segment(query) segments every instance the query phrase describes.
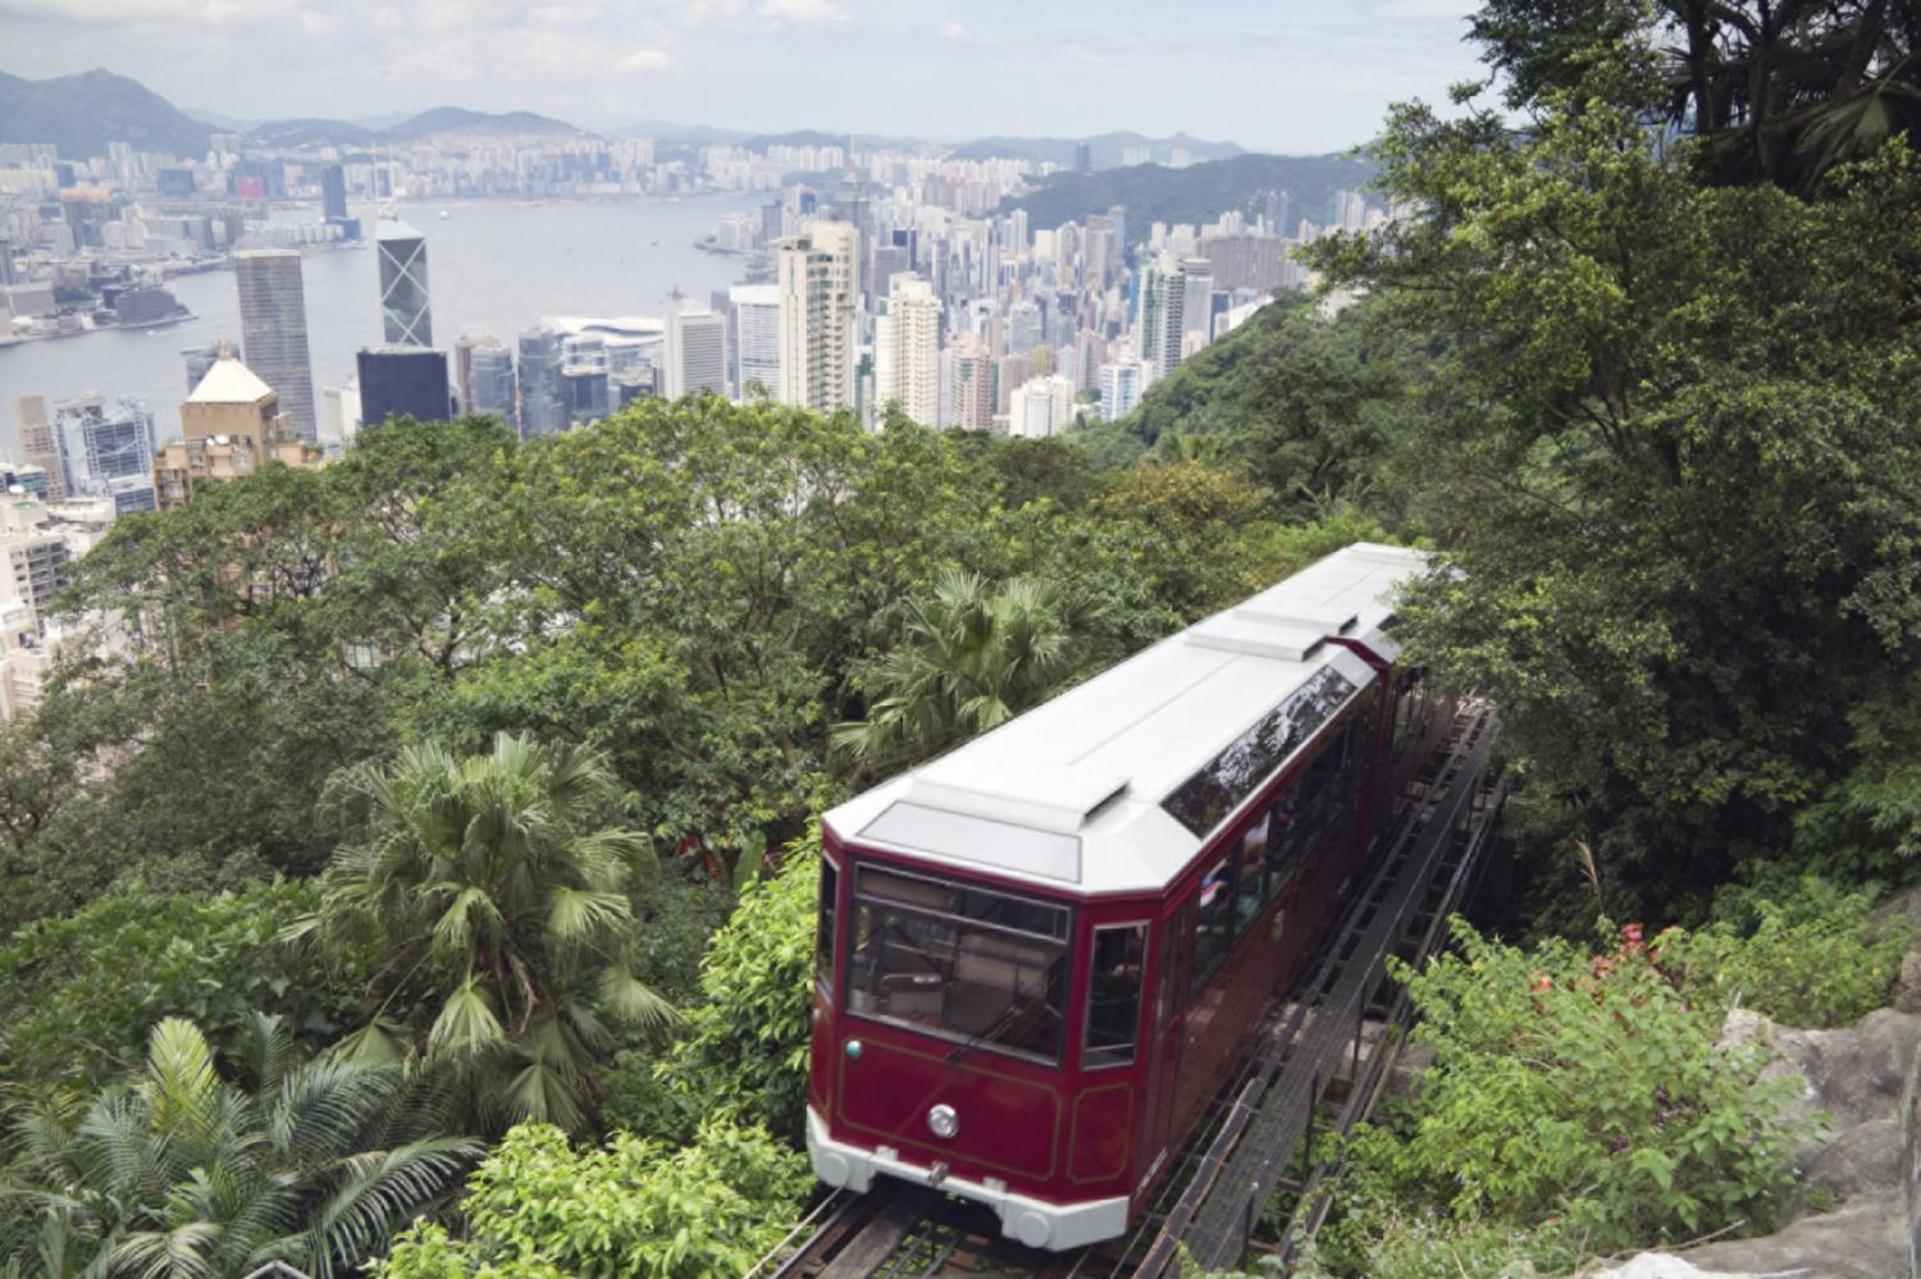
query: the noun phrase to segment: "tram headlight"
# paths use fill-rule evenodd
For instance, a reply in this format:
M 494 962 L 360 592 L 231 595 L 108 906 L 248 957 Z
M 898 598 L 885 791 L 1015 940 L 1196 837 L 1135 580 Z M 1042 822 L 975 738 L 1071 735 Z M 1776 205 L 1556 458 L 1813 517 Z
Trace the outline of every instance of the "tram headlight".
M 944 1140 L 951 1139 L 958 1134 L 959 1126 L 958 1115 L 952 1106 L 940 1104 L 931 1108 L 927 1116 L 927 1125 L 934 1135 Z

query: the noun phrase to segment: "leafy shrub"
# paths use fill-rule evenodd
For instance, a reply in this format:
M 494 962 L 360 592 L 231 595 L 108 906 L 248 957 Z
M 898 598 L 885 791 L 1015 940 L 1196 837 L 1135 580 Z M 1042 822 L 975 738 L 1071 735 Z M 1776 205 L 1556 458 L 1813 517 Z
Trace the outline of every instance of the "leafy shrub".
M 316 892 L 307 882 L 281 881 L 210 896 L 158 894 L 136 883 L 65 917 L 41 920 L 20 931 L 0 955 L 0 1074 L 12 1082 L 56 1079 L 93 1085 L 143 1062 L 151 1027 L 166 1016 L 185 1017 L 204 1029 L 215 1045 L 225 1044 L 260 1011 L 279 1014 L 294 1032 L 313 1038 L 329 1037 L 352 1020 L 354 1000 L 367 967 L 363 957 L 348 953 L 341 965 L 321 968 L 307 964 L 277 941 L 279 930 L 316 904 Z
M 1325 1235 L 1328 1263 L 1341 1272 L 1376 1274 L 1375 1250 L 1398 1257 L 1399 1274 L 1456 1273 L 1446 1258 L 1469 1244 L 1478 1256 L 1501 1231 L 1516 1235 L 1518 1255 L 1556 1266 L 1570 1236 L 1598 1253 L 1692 1236 L 1739 1219 L 1763 1226 L 1791 1177 L 1790 1159 L 1801 1130 L 1784 1115 L 1794 1081 L 1758 1082 L 1762 1058 L 1755 1049 L 1718 1044 L 1721 1009 L 1689 1000 L 1656 964 L 1631 924 L 1615 951 L 1591 956 L 1561 940 L 1528 952 L 1494 943 L 1457 919 L 1453 927 L 1460 950 L 1415 975 L 1401 970 L 1420 1017 L 1415 1036 L 1435 1053 L 1416 1095 L 1379 1125 L 1364 1127 L 1351 1139 L 1339 1221 Z M 1555 1223 L 1554 1231 L 1529 1236 L 1541 1223 Z
M 1885 1003 L 1914 930 L 1905 919 L 1875 920 L 1871 893 L 1845 890 L 1815 876 L 1806 876 L 1784 893 L 1769 889 L 1724 891 L 1716 900 L 1716 921 L 1698 931 L 1666 930 L 1653 942 L 1660 966 L 1689 997 L 1721 1009 L 1740 1003 L 1786 1025 L 1821 1027 L 1849 1024 Z
M 758 1124 L 796 1145 L 800 1141 L 806 1084 L 810 995 L 821 835 L 817 824 L 788 850 L 779 874 L 747 886 L 732 918 L 715 934 L 701 962 L 701 1003 L 684 1013 L 684 1035 L 664 1061 L 639 1052 L 622 1053 L 610 1075 L 602 1112 L 605 1125 L 685 1141 L 698 1115 L 717 1113 L 743 1123 Z
M 810 1182 L 804 1158 L 780 1145 L 763 1130 L 715 1118 L 702 1125 L 692 1145 L 676 1150 L 656 1141 L 621 1134 L 601 1149 L 576 1151 L 555 1126 L 535 1124 L 516 1126 L 470 1180 L 470 1192 L 460 1206 L 469 1232 L 457 1239 L 439 1225 L 422 1223 L 401 1237 L 378 1273 L 385 1279 L 558 1279 L 562 1276 L 643 1276 L 652 1279 L 694 1279 L 739 1275 L 783 1237 Z

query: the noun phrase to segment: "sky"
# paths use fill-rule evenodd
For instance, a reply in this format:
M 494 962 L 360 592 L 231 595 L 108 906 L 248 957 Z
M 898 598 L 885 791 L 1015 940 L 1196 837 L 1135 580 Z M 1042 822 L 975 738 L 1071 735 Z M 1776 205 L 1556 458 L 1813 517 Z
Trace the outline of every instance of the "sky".
M 995 134 L 1074 136 L 1129 129 L 1158 136 L 1178 131 L 1276 153 L 1324 153 L 1368 140 L 1393 101 L 1444 98 L 1448 86 L 1482 71 L 1462 36 L 1475 0 L 798 0 L 0 0 L 0 70 L 34 79 L 103 67 L 136 78 L 178 105 L 252 120 L 304 116 L 359 118 L 453 104 L 488 111 L 528 109 L 598 130 L 651 119 L 765 131 L 812 128 L 956 139 Z

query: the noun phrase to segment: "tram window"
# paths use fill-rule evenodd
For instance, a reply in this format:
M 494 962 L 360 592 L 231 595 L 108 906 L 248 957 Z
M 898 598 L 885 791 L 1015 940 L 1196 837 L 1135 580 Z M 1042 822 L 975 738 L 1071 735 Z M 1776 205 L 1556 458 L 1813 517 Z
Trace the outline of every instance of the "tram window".
M 1207 982 L 1222 965 L 1231 947 L 1234 892 L 1234 864 L 1231 858 L 1222 858 L 1206 871 L 1200 883 L 1195 920 L 1192 989 L 1197 990 Z
M 830 862 L 822 859 L 819 881 L 819 907 L 817 915 L 816 979 L 831 1000 L 833 988 L 832 974 L 836 923 L 837 917 L 838 869 Z
M 1245 933 L 1267 900 L 1264 890 L 1264 865 L 1269 836 L 1270 819 L 1264 815 L 1252 825 L 1243 837 L 1237 875 L 1238 890 L 1236 898 L 1234 931 L 1237 936 Z
M 1083 1067 L 1089 1069 L 1128 1064 L 1135 1060 L 1145 949 L 1146 928 L 1144 924 L 1098 927 L 1094 931 L 1088 1016 Z
M 935 1034 L 1056 1062 L 1061 1052 L 1068 974 L 1068 911 L 1063 906 L 863 867 L 856 878 L 856 944 L 850 957 L 847 1001 L 852 1012 L 913 1026 Z M 1034 926 L 1037 931 L 1007 926 L 1007 920 Z

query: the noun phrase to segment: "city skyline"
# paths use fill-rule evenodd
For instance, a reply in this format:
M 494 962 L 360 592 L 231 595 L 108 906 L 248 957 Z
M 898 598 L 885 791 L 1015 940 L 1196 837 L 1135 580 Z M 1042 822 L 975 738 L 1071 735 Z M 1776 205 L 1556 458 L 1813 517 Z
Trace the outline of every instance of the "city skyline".
M 185 109 L 250 119 L 402 115 L 454 102 L 485 111 L 530 110 L 608 133 L 651 119 L 768 133 L 798 128 L 883 133 L 950 142 L 981 135 L 1080 136 L 1132 129 L 1155 137 L 1181 133 L 1281 154 L 1340 150 L 1373 137 L 1390 102 L 1413 97 L 1442 102 L 1449 84 L 1486 73 L 1463 42 L 1468 0 L 1359 0 L 1334 7 L 1293 0 L 1229 0 L 1177 15 L 1135 3 L 1101 6 L 1070 0 L 1048 6 L 1045 16 L 1002 0 L 967 5 L 931 0 L 885 5 L 853 0 L 575 0 L 527 9 L 500 2 L 458 6 L 439 0 L 397 5 L 267 6 L 243 0 L 176 0 L 142 5 L 88 0 L 24 0 L 0 14 L 10 70 L 43 78 L 106 66 L 140 80 Z M 1012 83 L 1020 93 L 984 91 Z

